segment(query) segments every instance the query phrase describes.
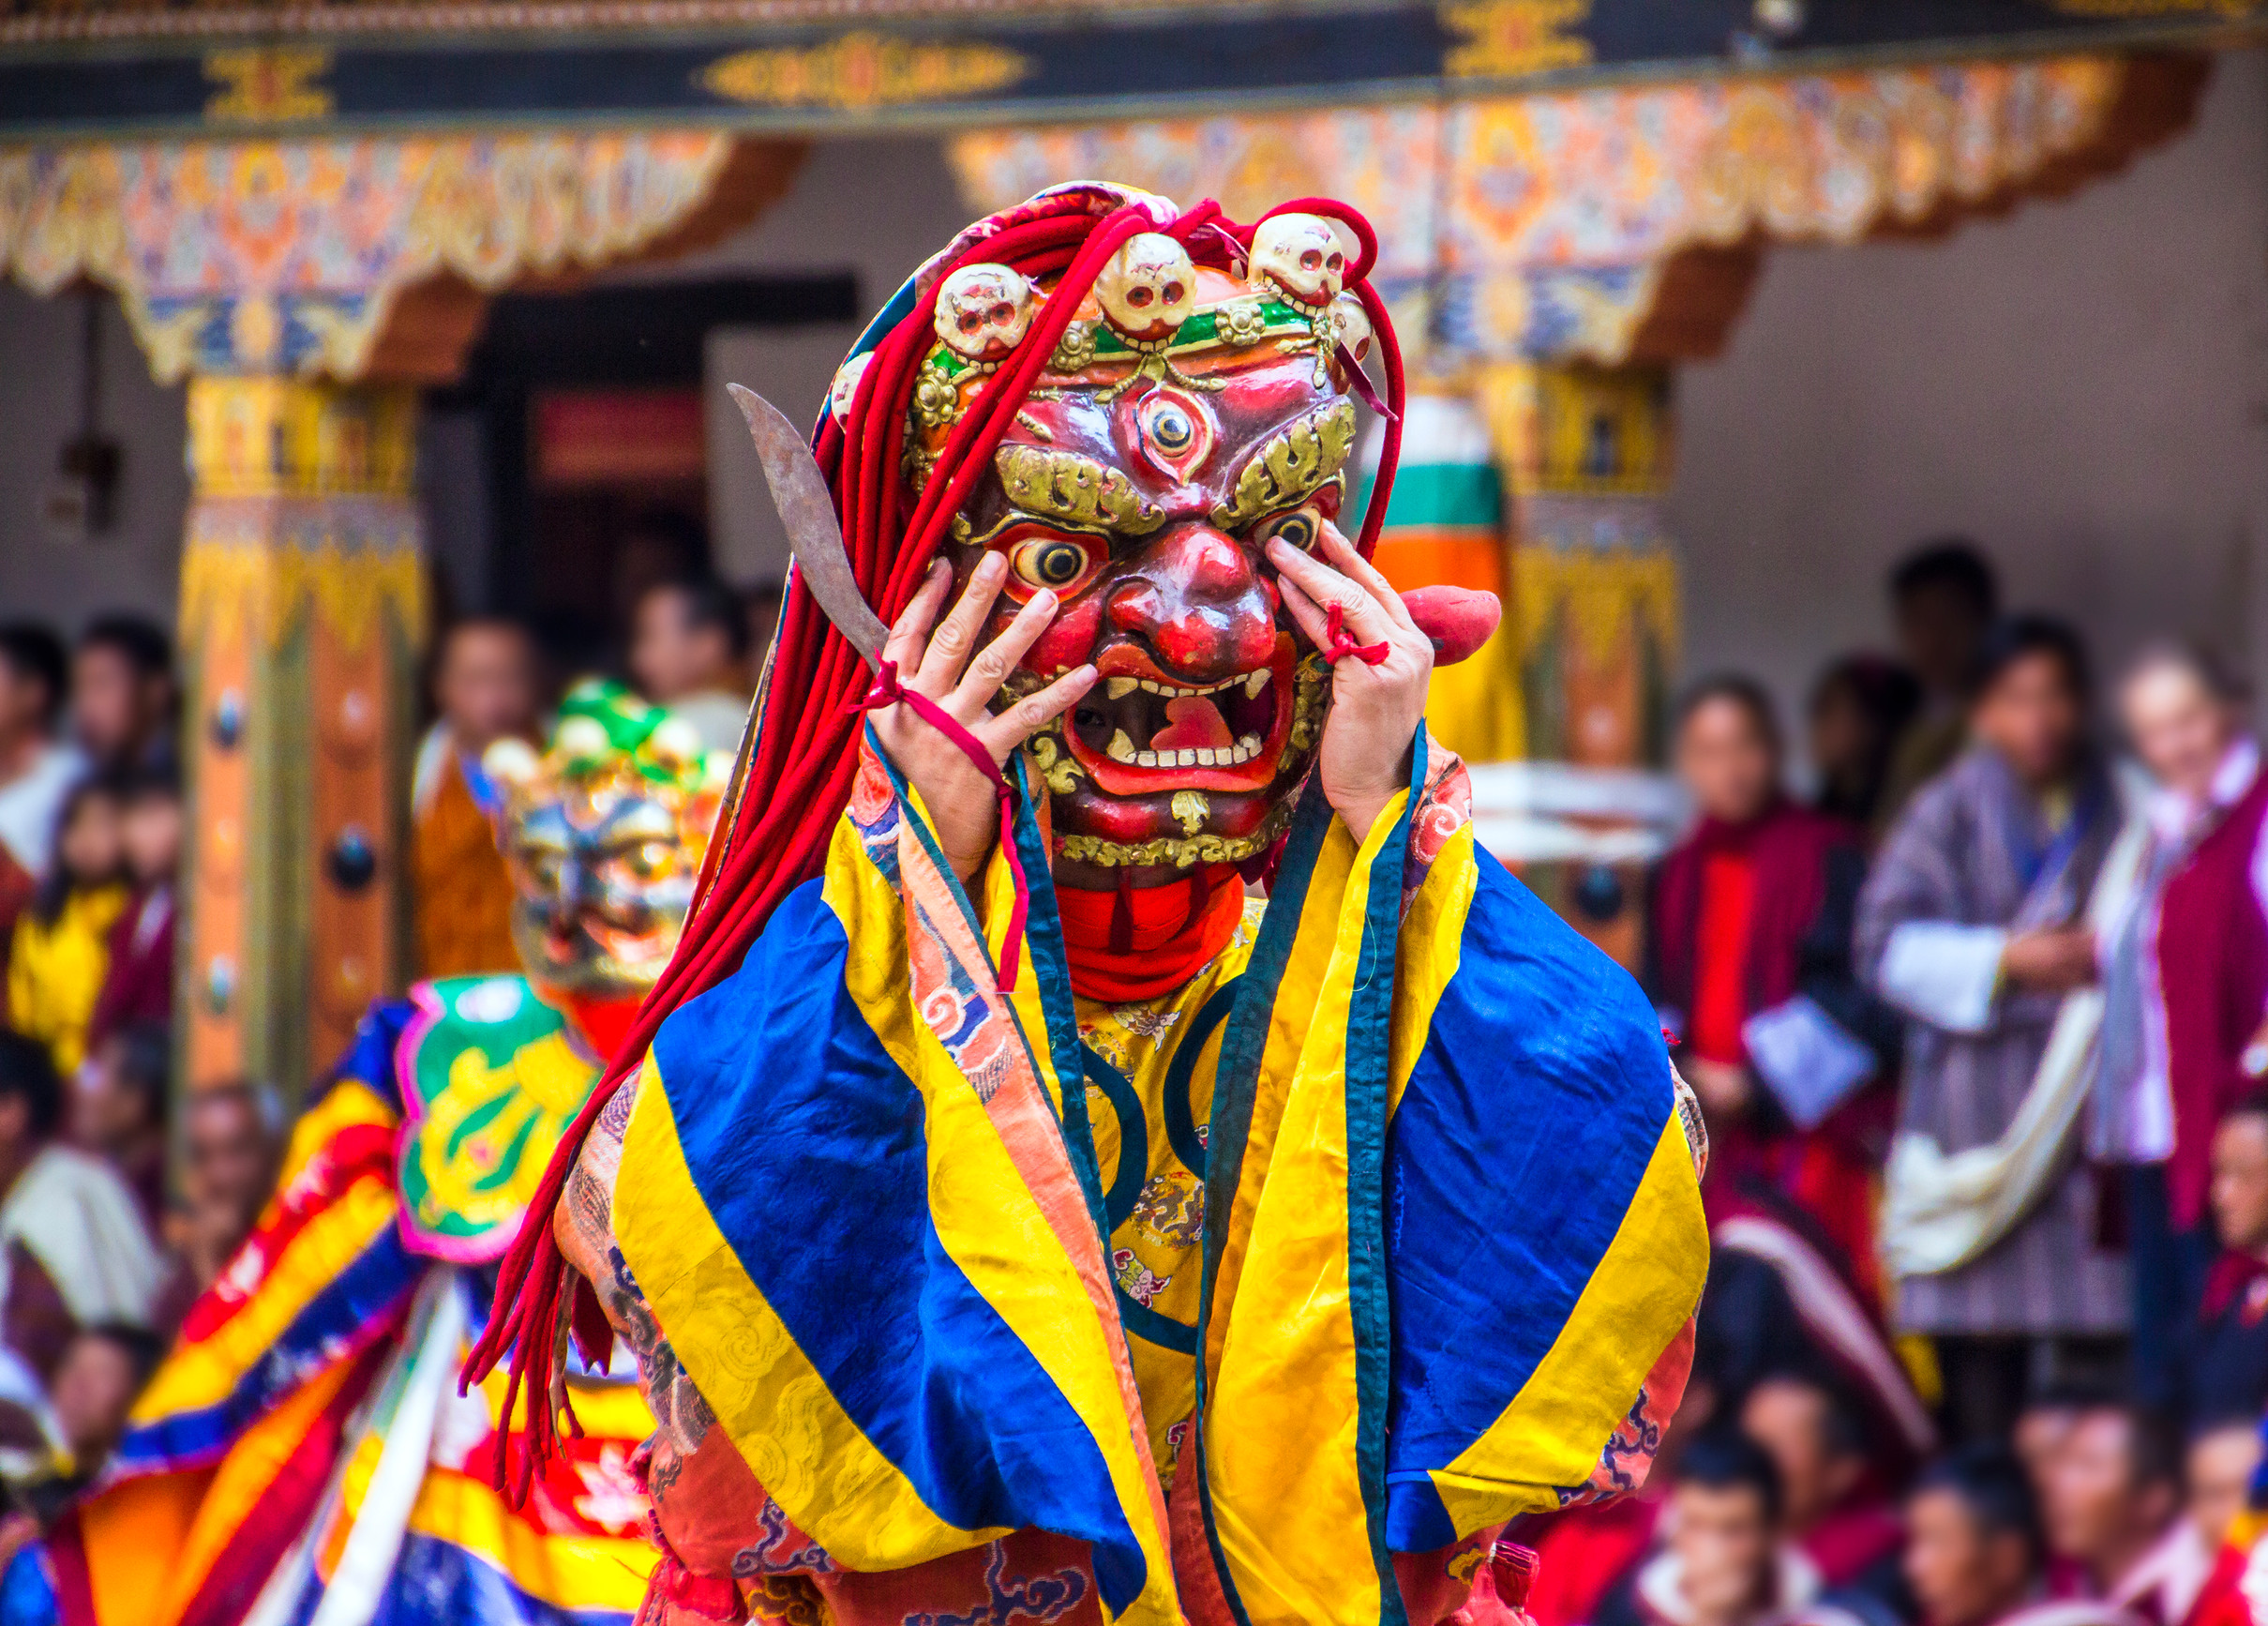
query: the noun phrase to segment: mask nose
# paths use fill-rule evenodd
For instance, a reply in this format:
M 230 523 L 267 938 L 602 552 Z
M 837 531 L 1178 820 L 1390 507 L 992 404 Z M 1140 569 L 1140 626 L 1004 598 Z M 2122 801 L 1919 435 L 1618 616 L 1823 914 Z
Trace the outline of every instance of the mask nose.
M 1254 558 L 1235 539 L 1207 523 L 1181 524 L 1163 534 L 1137 557 L 1131 571 L 1109 595 L 1109 615 L 1114 627 L 1146 640 L 1165 667 L 1199 681 L 1215 681 L 1266 665 L 1274 649 L 1275 592 L 1257 571 Z

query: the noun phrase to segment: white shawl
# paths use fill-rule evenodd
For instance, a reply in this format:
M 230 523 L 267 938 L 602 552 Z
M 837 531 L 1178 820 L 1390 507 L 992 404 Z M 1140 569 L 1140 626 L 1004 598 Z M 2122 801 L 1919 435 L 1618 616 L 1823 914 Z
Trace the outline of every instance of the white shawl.
M 129 1188 L 110 1166 L 79 1151 L 51 1145 L 37 1153 L 0 1202 L 0 1303 L 5 1303 L 8 1287 L 8 1243 L 20 1242 L 41 1263 L 75 1320 L 83 1327 L 108 1321 L 148 1327 L 166 1269 Z
M 1996 1141 L 1948 1155 L 1927 1135 L 1908 1130 L 1897 1136 L 1889 1155 L 1881 1221 L 1881 1254 L 1892 1276 L 1930 1275 L 1953 1271 L 1977 1258 L 2003 1239 L 2049 1189 L 2094 1082 L 2106 998 L 2100 986 L 2088 986 L 2065 995 L 2034 1080 L 2014 1120 Z M 2129 814 L 2106 857 L 2087 904 L 2086 921 L 2106 940 L 2125 917 L 2141 876 L 2150 836 L 2148 821 L 2132 814 L 2134 796 L 2125 794 Z

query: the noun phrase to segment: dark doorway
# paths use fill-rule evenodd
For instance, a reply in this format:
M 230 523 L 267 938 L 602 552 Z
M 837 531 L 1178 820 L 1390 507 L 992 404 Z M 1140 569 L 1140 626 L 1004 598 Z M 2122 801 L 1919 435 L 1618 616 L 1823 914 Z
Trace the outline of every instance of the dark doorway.
M 711 565 L 700 401 L 705 338 L 713 328 L 849 323 L 860 309 L 856 279 L 848 273 L 612 286 L 564 294 L 515 294 L 494 298 L 460 384 L 432 393 L 436 413 L 473 414 L 480 421 L 486 468 L 485 556 L 476 596 L 489 609 L 528 618 L 562 672 L 612 665 L 624 614 L 638 587 L 663 574 Z

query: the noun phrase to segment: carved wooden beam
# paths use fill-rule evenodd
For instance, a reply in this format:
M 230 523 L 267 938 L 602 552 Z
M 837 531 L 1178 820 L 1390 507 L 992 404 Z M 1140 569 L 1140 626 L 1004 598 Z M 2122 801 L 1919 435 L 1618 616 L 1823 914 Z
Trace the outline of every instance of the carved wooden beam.
M 161 382 L 188 377 L 191 479 L 179 616 L 189 700 L 185 746 L 194 814 L 186 881 L 186 1076 L 193 1088 L 249 1076 L 293 1090 L 340 1057 L 371 999 L 400 987 L 407 969 L 403 863 L 415 669 L 424 634 L 422 523 L 413 492 L 417 385 L 455 376 L 495 291 L 689 250 L 739 229 L 786 190 L 805 150 L 802 142 L 665 131 L 92 146 L 0 154 L 0 265 L 40 293 L 85 279 L 114 289 Z

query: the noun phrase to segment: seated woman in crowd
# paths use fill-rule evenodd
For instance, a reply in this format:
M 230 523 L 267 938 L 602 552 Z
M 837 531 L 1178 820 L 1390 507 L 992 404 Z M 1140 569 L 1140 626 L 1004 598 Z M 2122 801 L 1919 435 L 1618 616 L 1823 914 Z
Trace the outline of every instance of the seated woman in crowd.
M 2039 1590 L 2047 1551 L 2035 1498 L 2023 1465 L 2005 1447 L 1985 1443 L 1966 1447 L 1929 1468 L 1919 1478 L 1906 1506 L 1911 1534 L 1904 1558 L 1905 1575 L 1927 1626 L 2004 1626 L 2022 1616 Z
M 1610 1591 L 1593 1618 L 1597 1626 L 1767 1626 L 1811 1603 L 1821 1591 L 1821 1573 L 1797 1546 L 1780 1541 L 1783 1486 L 1771 1454 L 1737 1431 L 1717 1431 L 1692 1440 L 1672 1468 L 1665 1545 Z
M 1850 960 L 1852 909 L 1865 872 L 1856 827 L 1802 807 L 1782 790 L 1783 744 L 1770 700 L 1751 679 L 1720 675 L 1689 690 L 1678 712 L 1675 763 L 1702 815 L 1696 827 L 1663 861 L 1654 881 L 1646 986 L 1680 1042 L 1676 1065 L 1702 1099 L 1711 1134 L 1710 1196 L 1753 1182 L 1785 1193 L 1810 1212 L 1865 1281 L 1873 1269 L 1868 1180 L 1885 1123 L 1896 1021 L 1855 983 Z
M 2268 1092 L 2254 1092 L 2225 1111 L 2213 1140 L 2210 1207 L 2222 1251 L 2205 1277 L 2201 1299 L 2187 1325 L 2169 1330 L 2176 1349 L 2173 1378 L 2184 1414 L 2194 1422 L 2239 1415 L 2258 1420 L 2268 1400 Z
M 1865 1419 L 1839 1384 L 1822 1372 L 1793 1365 L 1767 1376 L 1751 1389 L 1738 1414 L 1742 1431 L 1762 1445 L 1774 1460 L 1782 1485 L 1781 1534 L 1815 1565 L 1825 1588 L 1855 1588 L 1895 1604 L 1902 1600 L 1895 1571 L 1904 1529 L 1878 1472 Z
M 2182 1626 L 2204 1587 L 2216 1556 L 2183 1512 L 2179 1442 L 2159 1417 L 2107 1395 L 2083 1408 L 2039 1477 L 2040 1505 L 2051 1559 L 2049 1574 L 2051 1594 L 2096 1601 L 2129 1611 L 2152 1626 Z

